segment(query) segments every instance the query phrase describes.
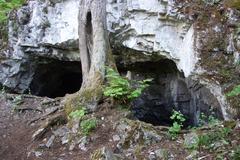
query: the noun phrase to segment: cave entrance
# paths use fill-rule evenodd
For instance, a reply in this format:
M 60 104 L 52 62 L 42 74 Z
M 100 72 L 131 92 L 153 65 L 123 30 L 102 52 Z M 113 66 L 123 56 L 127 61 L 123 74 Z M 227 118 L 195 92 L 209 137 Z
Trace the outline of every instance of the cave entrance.
M 72 62 L 68 61 L 52 60 L 47 59 L 49 60 L 43 59 L 45 60 L 41 60 L 41 61 L 36 68 L 36 71 L 33 77 L 33 79 L 30 85 L 30 90 L 31 94 L 39 96 L 44 96 L 52 98 L 61 97 L 65 96 L 65 94 L 69 94 L 77 92 L 80 89 L 82 81 L 81 64 L 80 62 L 76 62 L 76 61 Z
M 215 117 L 221 118 L 222 116 L 219 110 L 221 108 L 217 100 L 211 93 L 208 89 L 203 86 L 190 78 L 185 78 L 182 72 L 179 71 L 176 65 L 172 60 L 166 59 L 162 59 L 154 62 L 137 62 L 126 67 L 124 72 L 129 71 L 131 72 L 131 78 L 135 80 L 142 80 L 148 78 L 153 78 L 153 80 L 148 88 L 147 87 L 141 96 L 136 99 L 132 102 L 132 112 L 134 117 L 142 121 L 156 125 L 172 125 L 173 122 L 170 118 L 172 114 L 173 110 L 179 111 L 183 114 L 186 119 L 184 126 L 194 126 L 198 125 L 201 113 L 208 116 L 214 112 Z

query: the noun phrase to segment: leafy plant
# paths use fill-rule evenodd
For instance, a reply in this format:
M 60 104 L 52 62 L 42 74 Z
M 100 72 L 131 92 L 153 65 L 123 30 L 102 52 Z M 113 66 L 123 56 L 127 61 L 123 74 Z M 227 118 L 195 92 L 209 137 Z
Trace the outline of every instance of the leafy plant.
M 147 84 L 153 80 L 151 79 L 147 79 L 140 81 L 131 81 L 126 78 L 120 76 L 120 74 L 115 71 L 111 68 L 107 68 L 107 73 L 106 77 L 108 82 L 107 86 L 104 89 L 104 95 L 109 97 L 113 97 L 115 99 L 125 103 L 129 100 L 133 100 L 135 98 L 139 97 L 144 89 L 150 85 Z
M 90 132 L 95 129 L 97 125 L 97 121 L 95 117 L 93 118 L 92 118 L 81 121 L 80 126 L 83 134 L 85 135 L 89 135 Z
M 73 111 L 69 114 L 69 117 L 74 119 L 79 118 L 77 119 L 82 119 L 86 113 L 86 109 L 84 107 L 80 107 L 80 109 Z
M 236 147 L 233 153 L 232 158 L 234 160 L 239 160 L 240 158 L 240 146 Z
M 174 121 L 172 126 L 169 129 L 169 133 L 172 139 L 175 139 L 180 132 L 183 126 L 183 124 L 185 121 L 186 120 L 183 114 L 179 111 L 177 111 L 173 110 L 172 116 L 169 118 L 172 119 Z
M 0 0 L 0 41 L 2 41 L 2 43 L 0 45 L 0 50 L 6 47 L 7 43 L 8 36 L 7 31 L 7 27 L 8 15 L 11 11 L 20 7 L 25 1 L 26 0 Z
M 69 115 L 70 118 L 78 119 L 81 120 L 80 125 L 81 130 L 84 135 L 89 135 L 89 134 L 92 130 L 96 128 L 97 122 L 96 118 L 94 118 L 96 117 L 87 119 L 85 118 L 86 114 L 86 108 L 82 107 L 81 106 L 78 110 L 72 111 Z
M 207 116 L 203 113 L 200 114 L 199 122 L 198 126 L 202 126 L 208 123 L 210 126 L 213 126 L 219 123 L 219 120 L 213 116 L 213 112 L 211 115 Z
M 232 97 L 240 95 L 240 85 L 238 85 L 234 87 L 232 91 L 229 92 L 225 95 L 228 97 Z
M 210 149 L 214 147 L 214 143 L 220 141 L 225 142 L 223 143 L 228 144 L 227 140 L 226 142 L 226 137 L 231 133 L 231 129 L 227 128 L 218 128 L 215 130 L 198 136 L 198 141 L 197 139 L 196 144 L 194 144 L 191 146 L 187 148 L 195 149 L 199 148 Z
M 26 1 L 24 0 L 0 0 L 0 23 L 3 22 L 5 22 L 7 20 L 7 16 L 10 11 L 19 7 L 23 5 L 22 4 Z

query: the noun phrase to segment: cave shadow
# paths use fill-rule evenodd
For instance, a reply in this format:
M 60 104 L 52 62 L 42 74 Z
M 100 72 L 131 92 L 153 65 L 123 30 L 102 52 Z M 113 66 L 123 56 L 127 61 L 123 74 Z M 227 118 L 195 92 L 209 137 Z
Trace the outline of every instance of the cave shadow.
M 45 96 L 51 98 L 62 97 L 66 95 L 67 94 L 75 93 L 76 92 L 80 89 L 82 81 L 81 63 L 79 62 L 73 61 L 75 62 L 66 61 L 54 60 L 50 59 L 52 60 L 41 60 L 45 63 L 39 63 L 36 68 L 36 71 L 33 77 L 33 79 L 30 85 L 30 90 L 31 94 L 44 97 Z

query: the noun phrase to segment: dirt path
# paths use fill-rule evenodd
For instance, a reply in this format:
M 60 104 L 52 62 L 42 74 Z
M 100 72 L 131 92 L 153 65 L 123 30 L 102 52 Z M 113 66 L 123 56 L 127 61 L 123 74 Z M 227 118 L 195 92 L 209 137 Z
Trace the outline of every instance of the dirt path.
M 1 95 L 0 100 L 0 156 L 2 160 L 23 160 L 27 159 L 27 152 L 28 148 L 31 143 L 31 138 L 32 134 L 36 128 L 36 126 L 31 126 L 27 125 L 27 122 L 32 118 L 37 115 L 39 115 L 39 113 L 26 111 L 21 113 L 18 113 L 14 111 L 14 106 L 10 101 L 8 103 L 3 95 Z M 28 104 L 23 104 L 26 105 Z
M 44 114 L 35 109 L 41 108 L 40 104 L 44 101 L 44 98 L 30 98 L 18 98 L 21 96 L 17 95 L 5 96 L 0 94 L 0 160 L 89 160 L 90 154 L 95 150 L 100 147 L 107 146 L 110 148 L 114 148 L 116 146 L 109 140 L 112 136 L 112 129 L 111 125 L 100 126 L 96 128 L 96 132 L 91 135 L 90 143 L 88 145 L 86 151 L 81 151 L 77 145 L 73 150 L 69 150 L 69 145 L 62 145 L 60 139 L 55 138 L 54 142 L 51 147 L 47 148 L 45 145 L 53 133 L 53 131 L 60 127 L 53 128 L 41 139 L 37 141 L 33 141 L 32 138 L 33 133 L 40 127 L 41 121 L 37 121 L 29 126 L 29 123 L 31 120 Z M 101 118 L 101 116 L 112 117 L 116 117 L 113 112 L 104 111 L 99 113 L 98 117 Z M 105 119 L 106 124 L 107 123 L 108 119 Z

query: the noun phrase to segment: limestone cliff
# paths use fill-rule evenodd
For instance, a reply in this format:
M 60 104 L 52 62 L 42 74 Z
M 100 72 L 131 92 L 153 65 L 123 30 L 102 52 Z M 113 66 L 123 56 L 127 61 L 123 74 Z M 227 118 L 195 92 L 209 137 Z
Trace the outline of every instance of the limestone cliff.
M 107 9 L 108 14 L 107 21 L 112 46 L 119 68 L 124 72 L 130 70 L 135 78 L 155 75 L 157 80 L 154 88 L 158 87 L 160 91 L 148 91 L 150 96 L 141 99 L 150 101 L 157 100 L 152 104 L 140 104 L 136 102 L 137 106 L 145 105 L 152 106 L 164 106 L 167 111 L 174 105 L 190 116 L 192 121 L 197 121 L 200 111 L 207 112 L 213 108 L 223 119 L 236 118 L 239 114 L 239 102 L 237 98 L 225 99 L 225 93 L 232 89 L 234 85 L 239 84 L 239 54 L 240 44 L 238 34 L 239 11 L 225 1 L 201 1 L 197 2 L 176 0 L 108 0 Z M 67 72 L 74 72 L 74 76 L 80 79 L 81 70 L 79 62 L 78 39 L 78 0 L 30 0 L 27 4 L 12 14 L 9 24 L 9 45 L 8 50 L 1 54 L 5 57 L 1 62 L 0 73 L 0 83 L 12 90 L 20 93 L 29 90 L 34 94 L 41 95 L 41 90 L 50 90 L 54 82 L 67 76 Z M 59 86 L 55 85 L 54 89 L 58 91 Z M 61 73 L 56 76 L 52 76 L 57 72 Z M 191 116 L 193 112 L 195 117 Z

